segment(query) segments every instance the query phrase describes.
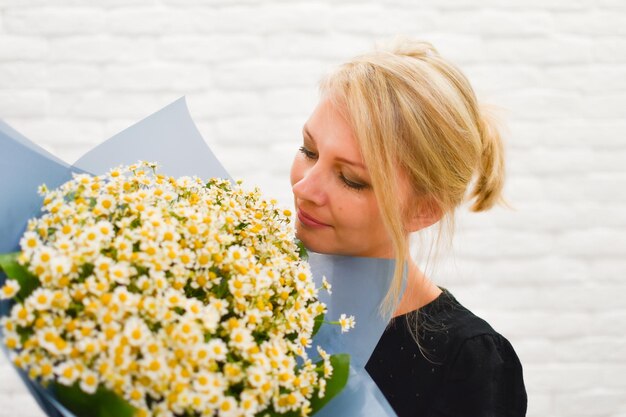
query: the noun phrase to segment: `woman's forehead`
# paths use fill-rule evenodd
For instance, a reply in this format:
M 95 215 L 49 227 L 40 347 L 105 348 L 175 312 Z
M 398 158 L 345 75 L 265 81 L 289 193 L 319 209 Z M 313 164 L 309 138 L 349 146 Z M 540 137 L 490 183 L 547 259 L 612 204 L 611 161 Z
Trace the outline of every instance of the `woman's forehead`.
M 342 150 L 353 153 L 355 157 L 362 161 L 360 150 L 352 128 L 350 124 L 338 109 L 336 104 L 326 97 L 320 101 L 310 118 L 305 124 L 303 128 L 303 134 L 320 146 L 325 145 L 334 145 L 341 146 Z

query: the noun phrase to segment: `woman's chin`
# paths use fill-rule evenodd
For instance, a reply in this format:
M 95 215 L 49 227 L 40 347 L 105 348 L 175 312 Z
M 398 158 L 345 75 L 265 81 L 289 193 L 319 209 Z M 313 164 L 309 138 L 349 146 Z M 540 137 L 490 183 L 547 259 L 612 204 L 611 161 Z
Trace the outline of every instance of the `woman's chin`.
M 296 238 L 301 241 L 307 250 L 310 251 L 322 254 L 338 254 L 331 249 L 328 244 L 324 244 L 324 242 L 320 242 L 319 240 L 312 237 L 307 233 L 296 230 Z

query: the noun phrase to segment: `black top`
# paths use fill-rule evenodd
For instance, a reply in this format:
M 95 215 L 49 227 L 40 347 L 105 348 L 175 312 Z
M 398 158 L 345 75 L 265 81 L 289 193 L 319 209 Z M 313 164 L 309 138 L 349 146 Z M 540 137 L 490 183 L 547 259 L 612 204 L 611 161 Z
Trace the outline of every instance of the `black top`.
M 520 361 L 508 340 L 494 330 L 488 323 L 465 308 L 447 291 L 443 289 L 442 294 L 433 301 L 414 312 L 398 316 L 390 322 L 366 365 L 367 370 L 399 417 L 517 417 L 526 415 L 527 399 Z M 417 324 L 420 347 L 411 336 L 408 323 L 416 320 Z

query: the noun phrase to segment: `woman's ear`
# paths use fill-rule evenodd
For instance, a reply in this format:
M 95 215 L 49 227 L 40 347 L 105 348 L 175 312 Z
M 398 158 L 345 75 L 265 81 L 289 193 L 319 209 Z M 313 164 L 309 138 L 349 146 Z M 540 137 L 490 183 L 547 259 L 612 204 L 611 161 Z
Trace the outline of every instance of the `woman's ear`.
M 408 232 L 414 232 L 430 226 L 438 222 L 442 217 L 443 213 L 438 203 L 431 197 L 424 197 L 420 197 L 419 202 L 413 206 L 414 208 L 413 212 L 409 214 L 407 221 L 407 226 Z

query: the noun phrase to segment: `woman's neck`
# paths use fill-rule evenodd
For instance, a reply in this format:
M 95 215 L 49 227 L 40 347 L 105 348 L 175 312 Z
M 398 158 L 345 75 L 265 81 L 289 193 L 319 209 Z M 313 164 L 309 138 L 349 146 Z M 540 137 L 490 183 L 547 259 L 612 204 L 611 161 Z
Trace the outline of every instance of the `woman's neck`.
M 406 288 L 396 310 L 393 315 L 394 317 L 411 312 L 420 308 L 436 299 L 442 292 L 440 288 L 435 285 L 432 281 L 423 274 L 413 260 L 409 259 L 408 264 L 408 272 Z

